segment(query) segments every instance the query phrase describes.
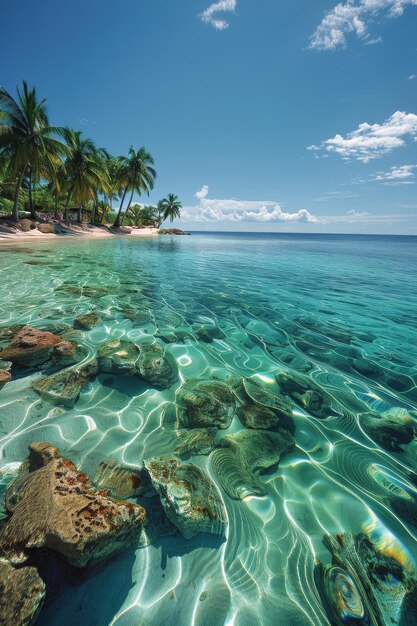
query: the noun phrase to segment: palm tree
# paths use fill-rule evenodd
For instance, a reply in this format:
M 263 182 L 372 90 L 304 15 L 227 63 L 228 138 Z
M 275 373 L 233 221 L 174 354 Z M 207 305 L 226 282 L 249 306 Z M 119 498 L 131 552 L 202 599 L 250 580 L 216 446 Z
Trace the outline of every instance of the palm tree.
M 180 218 L 180 212 L 182 208 L 182 205 L 177 195 L 170 193 L 167 197 L 161 201 L 161 208 L 163 209 L 163 213 L 162 222 L 169 218 L 172 223 L 175 218 Z
M 130 191 L 130 197 L 126 211 L 129 211 L 135 190 L 140 196 L 143 190 L 149 195 L 149 191 L 153 189 L 155 179 L 157 174 L 154 168 L 154 161 L 151 155 L 144 146 L 137 151 L 131 146 L 127 157 L 120 158 L 122 168 L 120 180 L 124 190 L 123 191 L 122 199 L 116 219 L 113 225 L 116 228 L 120 226 L 122 209 L 127 192 Z
M 105 151 L 96 147 L 94 142 L 89 138 L 82 137 L 82 131 L 77 131 L 67 128 L 64 131 L 64 135 L 68 148 L 69 154 L 65 162 L 65 172 L 62 183 L 67 192 L 65 215 L 65 219 L 67 219 L 68 213 L 68 207 L 71 200 L 78 205 L 78 210 L 77 221 L 81 222 L 82 209 L 87 202 L 91 201 L 95 202 L 97 190 L 107 189 L 106 172 L 103 160 L 105 157 Z
M 65 145 L 55 137 L 63 135 L 63 128 L 50 126 L 47 115 L 45 100 L 38 101 L 35 88 L 29 89 L 27 83 L 23 80 L 23 90 L 17 89 L 17 100 L 5 89 L 0 86 L 0 154 L 9 160 L 8 173 L 15 181 L 15 186 L 12 216 L 13 220 L 18 221 L 19 217 L 18 207 L 20 190 L 25 176 L 29 174 L 29 179 L 31 212 L 33 213 L 32 193 L 32 183 L 33 177 L 45 177 L 50 178 L 54 176 L 58 168 L 62 166 L 62 156 L 66 151 Z

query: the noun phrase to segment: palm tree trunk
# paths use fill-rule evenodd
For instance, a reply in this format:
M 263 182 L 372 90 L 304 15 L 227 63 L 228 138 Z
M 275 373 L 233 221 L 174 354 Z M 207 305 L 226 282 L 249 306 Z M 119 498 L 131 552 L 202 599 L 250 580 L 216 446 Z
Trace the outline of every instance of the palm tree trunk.
M 32 168 L 33 167 L 29 166 L 29 208 L 31 216 L 31 219 L 35 219 L 36 215 L 34 210 L 33 199 L 33 190 L 32 186 L 33 182 Z
M 80 224 L 82 223 L 82 204 L 79 208 L 78 206 L 77 217 L 77 223 Z
M 71 188 L 68 192 L 66 201 L 65 205 L 64 216 L 64 221 L 68 221 L 68 213 L 69 203 L 72 191 L 72 189 Z
M 96 216 L 96 203 L 93 203 L 93 207 L 90 222 L 90 224 L 94 225 Z
M 121 203 L 119 209 L 117 217 L 113 225 L 114 228 L 116 228 L 120 227 L 120 218 L 122 209 L 126 194 L 128 190 L 128 187 L 126 187 L 124 191 Z
M 127 214 L 130 208 L 132 201 L 134 191 L 133 187 L 132 190 L 128 205 L 126 210 L 122 218 L 121 223 L 122 225 L 123 223 L 123 221 Z
M 11 220 L 15 221 L 19 221 L 19 214 L 18 207 L 19 193 L 21 185 L 23 180 L 24 174 L 24 169 L 23 171 L 19 177 L 16 185 L 14 197 L 14 201 Z

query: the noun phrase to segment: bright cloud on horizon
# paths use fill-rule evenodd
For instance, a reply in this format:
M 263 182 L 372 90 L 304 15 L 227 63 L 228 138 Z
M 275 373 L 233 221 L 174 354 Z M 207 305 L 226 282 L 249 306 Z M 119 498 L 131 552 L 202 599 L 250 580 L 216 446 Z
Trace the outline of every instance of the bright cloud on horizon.
M 408 6 L 417 6 L 417 0 L 348 0 L 338 3 L 333 9 L 326 13 L 322 21 L 310 39 L 310 48 L 320 50 L 333 50 L 337 48 L 346 46 L 346 34 L 353 33 L 367 44 L 378 43 L 381 38 L 372 38 L 368 30 L 368 22 L 380 14 L 385 14 L 390 18 L 400 17 Z
M 374 180 L 381 182 L 386 185 L 394 185 L 411 184 L 415 184 L 415 181 L 409 179 L 414 177 L 414 171 L 417 167 L 417 165 L 405 165 L 401 166 L 395 166 L 391 167 L 389 171 L 385 172 L 379 172 Z
M 320 151 L 337 154 L 347 161 L 353 159 L 367 163 L 372 160 L 383 156 L 395 149 L 406 145 L 406 139 L 410 138 L 417 142 L 417 115 L 398 111 L 382 124 L 361 123 L 356 130 L 352 131 L 345 136 L 339 134 L 322 142 L 319 146 L 313 145 L 308 147 L 307 150 Z
M 218 17 L 219 12 L 220 13 L 230 12 L 234 13 L 236 9 L 237 5 L 237 0 L 221 0 L 210 5 L 200 16 L 201 20 L 205 23 L 210 25 L 217 30 L 221 31 L 227 29 L 229 25 L 228 21 L 222 17 Z
M 182 219 L 194 222 L 228 221 L 235 222 L 262 222 L 266 223 L 281 222 L 298 222 L 319 223 L 320 220 L 306 209 L 301 209 L 293 213 L 283 211 L 280 205 L 274 201 L 251 201 L 231 199 L 212 199 L 208 197 L 209 191 L 209 187 L 205 184 L 200 190 L 196 192 L 195 196 L 199 201 L 199 205 L 190 207 L 184 207 L 181 216 Z

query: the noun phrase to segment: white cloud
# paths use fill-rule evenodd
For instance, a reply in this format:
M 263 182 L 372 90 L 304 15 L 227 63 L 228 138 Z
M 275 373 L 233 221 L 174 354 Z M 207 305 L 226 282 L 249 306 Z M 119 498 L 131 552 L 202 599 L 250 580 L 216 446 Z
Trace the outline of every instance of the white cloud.
M 411 81 L 416 79 L 417 77 L 417 75 L 413 74 L 411 74 L 408 78 L 407 80 Z
M 404 146 L 408 137 L 417 140 L 417 115 L 398 111 L 382 124 L 375 124 L 363 123 L 355 130 L 349 133 L 345 137 L 339 134 L 322 142 L 319 146 L 313 145 L 306 148 L 310 150 L 322 150 L 328 153 L 336 153 L 345 160 L 355 159 L 365 163 L 389 153 L 396 148 Z
M 231 12 L 235 12 L 237 5 L 237 0 L 220 0 L 212 4 L 200 15 L 202 21 L 213 26 L 217 30 L 224 30 L 229 27 L 229 23 L 223 18 L 218 18 L 218 13 Z
M 359 218 L 361 217 L 370 216 L 371 214 L 367 212 L 359 212 L 355 210 L 351 209 L 353 210 L 349 210 L 347 213 L 348 216 L 354 216 Z
M 411 184 L 415 184 L 414 181 L 408 179 L 415 177 L 414 176 L 414 171 L 417 167 L 417 165 L 404 165 L 402 166 L 395 166 L 391 167 L 389 171 L 385 172 L 379 172 L 374 180 L 375 180 L 389 186 L 398 185 Z
M 417 5 L 417 0 L 348 0 L 337 4 L 333 9 L 326 13 L 322 21 L 310 39 L 310 49 L 329 50 L 346 46 L 346 35 L 352 32 L 367 43 L 378 43 L 380 38 L 371 38 L 368 31 L 368 22 L 382 13 L 392 18 L 402 15 L 407 6 Z
M 209 187 L 207 185 L 203 185 L 202 189 L 201 190 L 196 192 L 195 195 L 196 198 L 200 200 L 201 200 L 207 197 L 209 191 Z
M 209 187 L 205 185 L 195 195 L 199 201 L 199 205 L 191 207 L 184 207 L 180 217 L 184 220 L 188 220 L 194 222 L 216 222 L 220 221 L 239 222 L 265 222 L 263 223 L 292 222 L 319 223 L 320 220 L 306 209 L 301 209 L 293 213 L 283 211 L 279 204 L 274 201 L 251 201 L 231 199 L 214 199 L 208 198 Z

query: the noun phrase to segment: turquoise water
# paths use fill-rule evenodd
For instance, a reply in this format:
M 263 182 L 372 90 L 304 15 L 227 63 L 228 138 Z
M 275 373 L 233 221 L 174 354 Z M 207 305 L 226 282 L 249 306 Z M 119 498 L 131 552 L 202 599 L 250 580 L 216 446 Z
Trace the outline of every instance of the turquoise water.
M 0 324 L 25 323 L 41 328 L 68 325 L 80 314 L 95 310 L 105 322 L 82 335 L 81 341 L 93 356 L 99 344 L 110 338 L 137 340 L 146 335 L 168 335 L 201 324 L 218 327 L 225 336 L 209 342 L 187 338 L 164 344 L 177 361 L 181 380 L 163 392 L 120 377 L 99 376 L 84 391 L 73 409 L 52 406 L 41 400 L 30 387 L 37 374 L 14 379 L 0 391 L 0 445 L 2 466 L 25 459 L 29 442 L 49 441 L 89 473 L 105 458 L 136 467 L 151 456 L 171 454 L 179 441 L 174 424 L 164 419 L 180 385 L 191 378 L 227 378 L 231 372 L 242 377 L 258 375 L 267 385 L 278 372 L 303 373 L 329 394 L 336 408 L 324 419 L 317 418 L 292 399 L 297 448 L 261 477 L 267 495 L 235 501 L 224 492 L 210 456 L 190 457 L 214 479 L 227 510 L 228 526 L 225 538 L 206 534 L 187 540 L 178 534 L 129 551 L 75 586 L 65 583 L 60 594 L 49 599 L 37 622 L 42 625 L 105 624 L 129 625 L 172 624 L 264 626 L 280 623 L 315 626 L 329 623 L 313 577 L 315 561 L 330 562 L 330 554 L 322 541 L 324 534 L 363 533 L 413 563 L 417 555 L 417 483 L 417 439 L 399 447 L 381 444 L 366 425 L 366 412 L 415 420 L 417 404 L 417 238 L 334 236 L 195 234 L 191 237 L 124 238 L 3 244 L 0 248 Z M 108 288 L 106 295 L 87 297 L 55 289 L 66 283 Z M 216 440 L 243 427 L 236 417 L 228 431 L 219 431 Z M 403 514 L 402 499 L 416 508 L 412 516 Z

